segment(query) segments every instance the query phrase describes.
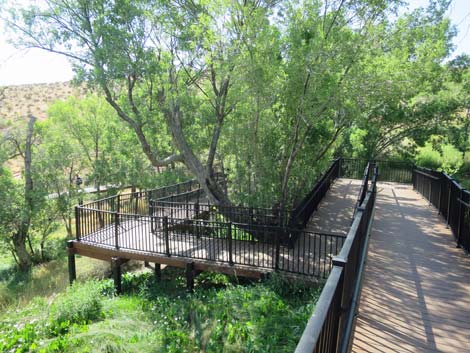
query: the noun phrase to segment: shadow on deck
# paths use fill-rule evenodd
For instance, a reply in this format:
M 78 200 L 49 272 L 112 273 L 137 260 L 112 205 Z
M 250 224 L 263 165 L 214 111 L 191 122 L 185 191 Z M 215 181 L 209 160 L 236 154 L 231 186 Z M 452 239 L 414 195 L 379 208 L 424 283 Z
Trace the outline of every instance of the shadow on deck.
M 470 263 L 461 250 L 456 248 L 452 233 L 435 209 L 414 190 L 412 186 L 390 183 L 378 183 L 375 219 L 372 231 L 364 277 L 361 300 L 353 344 L 352 352 L 377 352 L 381 351 L 402 352 L 464 352 L 470 350 Z

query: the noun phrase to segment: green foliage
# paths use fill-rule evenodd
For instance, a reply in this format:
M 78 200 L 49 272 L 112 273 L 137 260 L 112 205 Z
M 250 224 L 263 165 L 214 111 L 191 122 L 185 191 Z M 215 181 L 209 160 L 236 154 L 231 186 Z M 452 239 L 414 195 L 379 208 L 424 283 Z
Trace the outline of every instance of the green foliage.
M 59 296 L 51 307 L 51 321 L 55 329 L 64 330 L 69 324 L 92 321 L 103 317 L 102 306 L 102 301 L 103 283 L 94 281 L 90 281 L 83 284 L 77 284 L 75 283 L 67 289 L 67 291 Z
M 458 173 L 463 163 L 463 157 L 460 151 L 459 151 L 452 145 L 447 143 L 443 144 L 438 144 L 437 146 L 431 142 L 427 142 L 424 147 L 418 148 L 418 153 L 416 157 L 416 164 L 420 166 L 436 170 L 443 171 L 448 174 L 452 175 Z
M 102 295 L 110 292 L 112 285 L 111 281 L 78 283 L 62 294 L 50 300 L 35 300 L 25 307 L 0 314 L 0 351 L 31 352 L 200 352 L 292 352 L 313 309 L 314 303 L 318 297 L 320 288 L 297 282 L 288 281 L 277 275 L 264 282 L 245 281 L 219 274 L 204 273 L 196 278 L 195 292 L 191 294 L 185 291 L 184 271 L 167 268 L 163 272 L 163 280 L 156 283 L 152 273 L 142 273 L 126 274 L 123 279 L 125 294 L 121 296 Z

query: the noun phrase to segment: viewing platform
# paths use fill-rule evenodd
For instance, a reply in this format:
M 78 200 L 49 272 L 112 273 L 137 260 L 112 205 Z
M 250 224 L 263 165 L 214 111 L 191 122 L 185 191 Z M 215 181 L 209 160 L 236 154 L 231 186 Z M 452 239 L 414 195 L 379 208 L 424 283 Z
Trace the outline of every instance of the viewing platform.
M 470 346 L 470 260 L 467 254 L 470 249 L 470 194 L 447 175 L 399 162 L 338 159 L 320 177 L 307 195 L 292 211 L 281 214 L 277 209 L 245 207 L 222 207 L 209 204 L 197 182 L 191 181 L 145 192 L 118 195 L 76 207 L 77 238 L 68 244 L 70 281 L 76 278 L 75 254 L 111 262 L 116 289 L 120 290 L 121 265 L 128 260 L 152 261 L 158 278 L 161 264 L 185 268 L 188 288 L 192 289 L 195 276 L 203 270 L 261 279 L 273 272 L 313 281 L 327 280 L 321 295 L 296 349 L 296 353 L 329 352 L 465 352 Z

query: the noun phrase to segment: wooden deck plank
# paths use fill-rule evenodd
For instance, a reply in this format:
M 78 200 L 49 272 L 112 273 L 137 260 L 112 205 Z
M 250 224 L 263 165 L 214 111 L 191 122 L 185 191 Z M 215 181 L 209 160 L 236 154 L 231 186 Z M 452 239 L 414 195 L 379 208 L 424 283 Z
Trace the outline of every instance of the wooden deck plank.
M 337 179 L 320 204 L 317 211 L 312 216 L 307 226 L 307 229 L 311 229 L 316 231 L 342 234 L 346 235 L 348 232 L 352 222 L 353 213 L 360 189 L 362 180 L 360 180 L 341 178 L 342 179 Z
M 352 352 L 470 352 L 470 260 L 461 249 L 457 249 L 451 232 L 433 207 L 409 186 L 391 183 L 379 183 L 375 219 L 372 231 L 357 322 Z

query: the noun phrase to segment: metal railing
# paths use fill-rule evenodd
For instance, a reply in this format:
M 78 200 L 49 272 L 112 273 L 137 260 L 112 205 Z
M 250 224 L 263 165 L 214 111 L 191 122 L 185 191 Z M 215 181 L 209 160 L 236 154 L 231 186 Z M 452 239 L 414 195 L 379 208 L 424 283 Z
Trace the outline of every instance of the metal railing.
M 310 218 L 326 194 L 334 180 L 340 177 L 340 171 L 341 159 L 335 159 L 325 173 L 320 176 L 315 183 L 312 189 L 304 198 L 293 210 L 290 217 L 289 224 L 292 227 L 304 229 Z
M 321 278 L 326 278 L 331 270 L 333 256 L 339 253 L 345 239 L 345 236 L 272 226 L 197 219 L 191 220 L 165 216 L 131 214 L 87 208 L 77 208 L 78 216 L 80 220 L 77 240 L 103 247 L 113 248 L 117 250 L 134 251 L 150 254 L 156 254 L 170 257 L 174 256 L 246 266 L 287 272 Z M 283 244 L 281 240 L 284 235 L 296 233 L 296 247 L 290 247 Z M 255 239 L 252 234 L 258 235 Z
M 202 191 L 195 179 L 186 182 L 152 190 L 117 195 L 82 205 L 76 207 L 76 239 L 102 247 L 157 254 L 170 257 L 174 256 L 275 270 L 323 278 L 327 278 L 332 266 L 332 259 L 340 250 L 345 239 L 342 235 L 308 231 L 288 226 L 289 213 L 267 208 L 214 206 L 206 202 L 199 202 Z M 324 175 L 317 184 L 314 199 L 320 201 L 327 191 L 332 180 L 336 177 L 338 161 Z
M 182 220 L 190 219 L 198 220 L 229 221 L 257 225 L 262 225 L 283 227 L 287 227 L 288 211 L 281 213 L 280 209 L 270 208 L 236 206 L 219 206 L 206 202 L 185 202 L 165 201 L 169 198 L 164 198 L 150 201 L 150 210 L 149 214 L 157 216 L 167 216 L 171 218 Z M 172 199 L 179 197 L 169 197 Z
M 448 175 L 442 172 L 434 171 L 429 169 L 417 167 L 413 171 L 413 188 L 420 193 L 437 209 L 451 229 L 458 247 L 462 247 L 466 253 L 470 253 L 470 192 L 462 187 L 458 182 Z
M 378 177 L 378 181 L 388 182 L 407 183 L 412 184 L 412 173 L 414 166 L 412 163 L 404 161 L 384 160 L 379 159 L 373 160 L 342 158 L 340 160 L 341 165 L 340 170 L 340 176 L 345 178 L 360 179 L 363 177 L 363 171 L 369 162 L 380 165 L 380 174 Z
M 362 277 L 367 251 L 371 225 L 373 218 L 376 194 L 376 185 L 378 177 L 378 167 L 374 166 L 371 183 L 361 204 L 357 209 L 352 225 L 339 255 L 333 258 L 333 267 L 315 308 L 315 310 L 304 331 L 295 351 L 297 353 L 328 352 L 336 352 L 347 353 L 350 348 L 362 283 Z M 368 185 L 369 173 L 368 171 L 364 173 L 363 185 Z

